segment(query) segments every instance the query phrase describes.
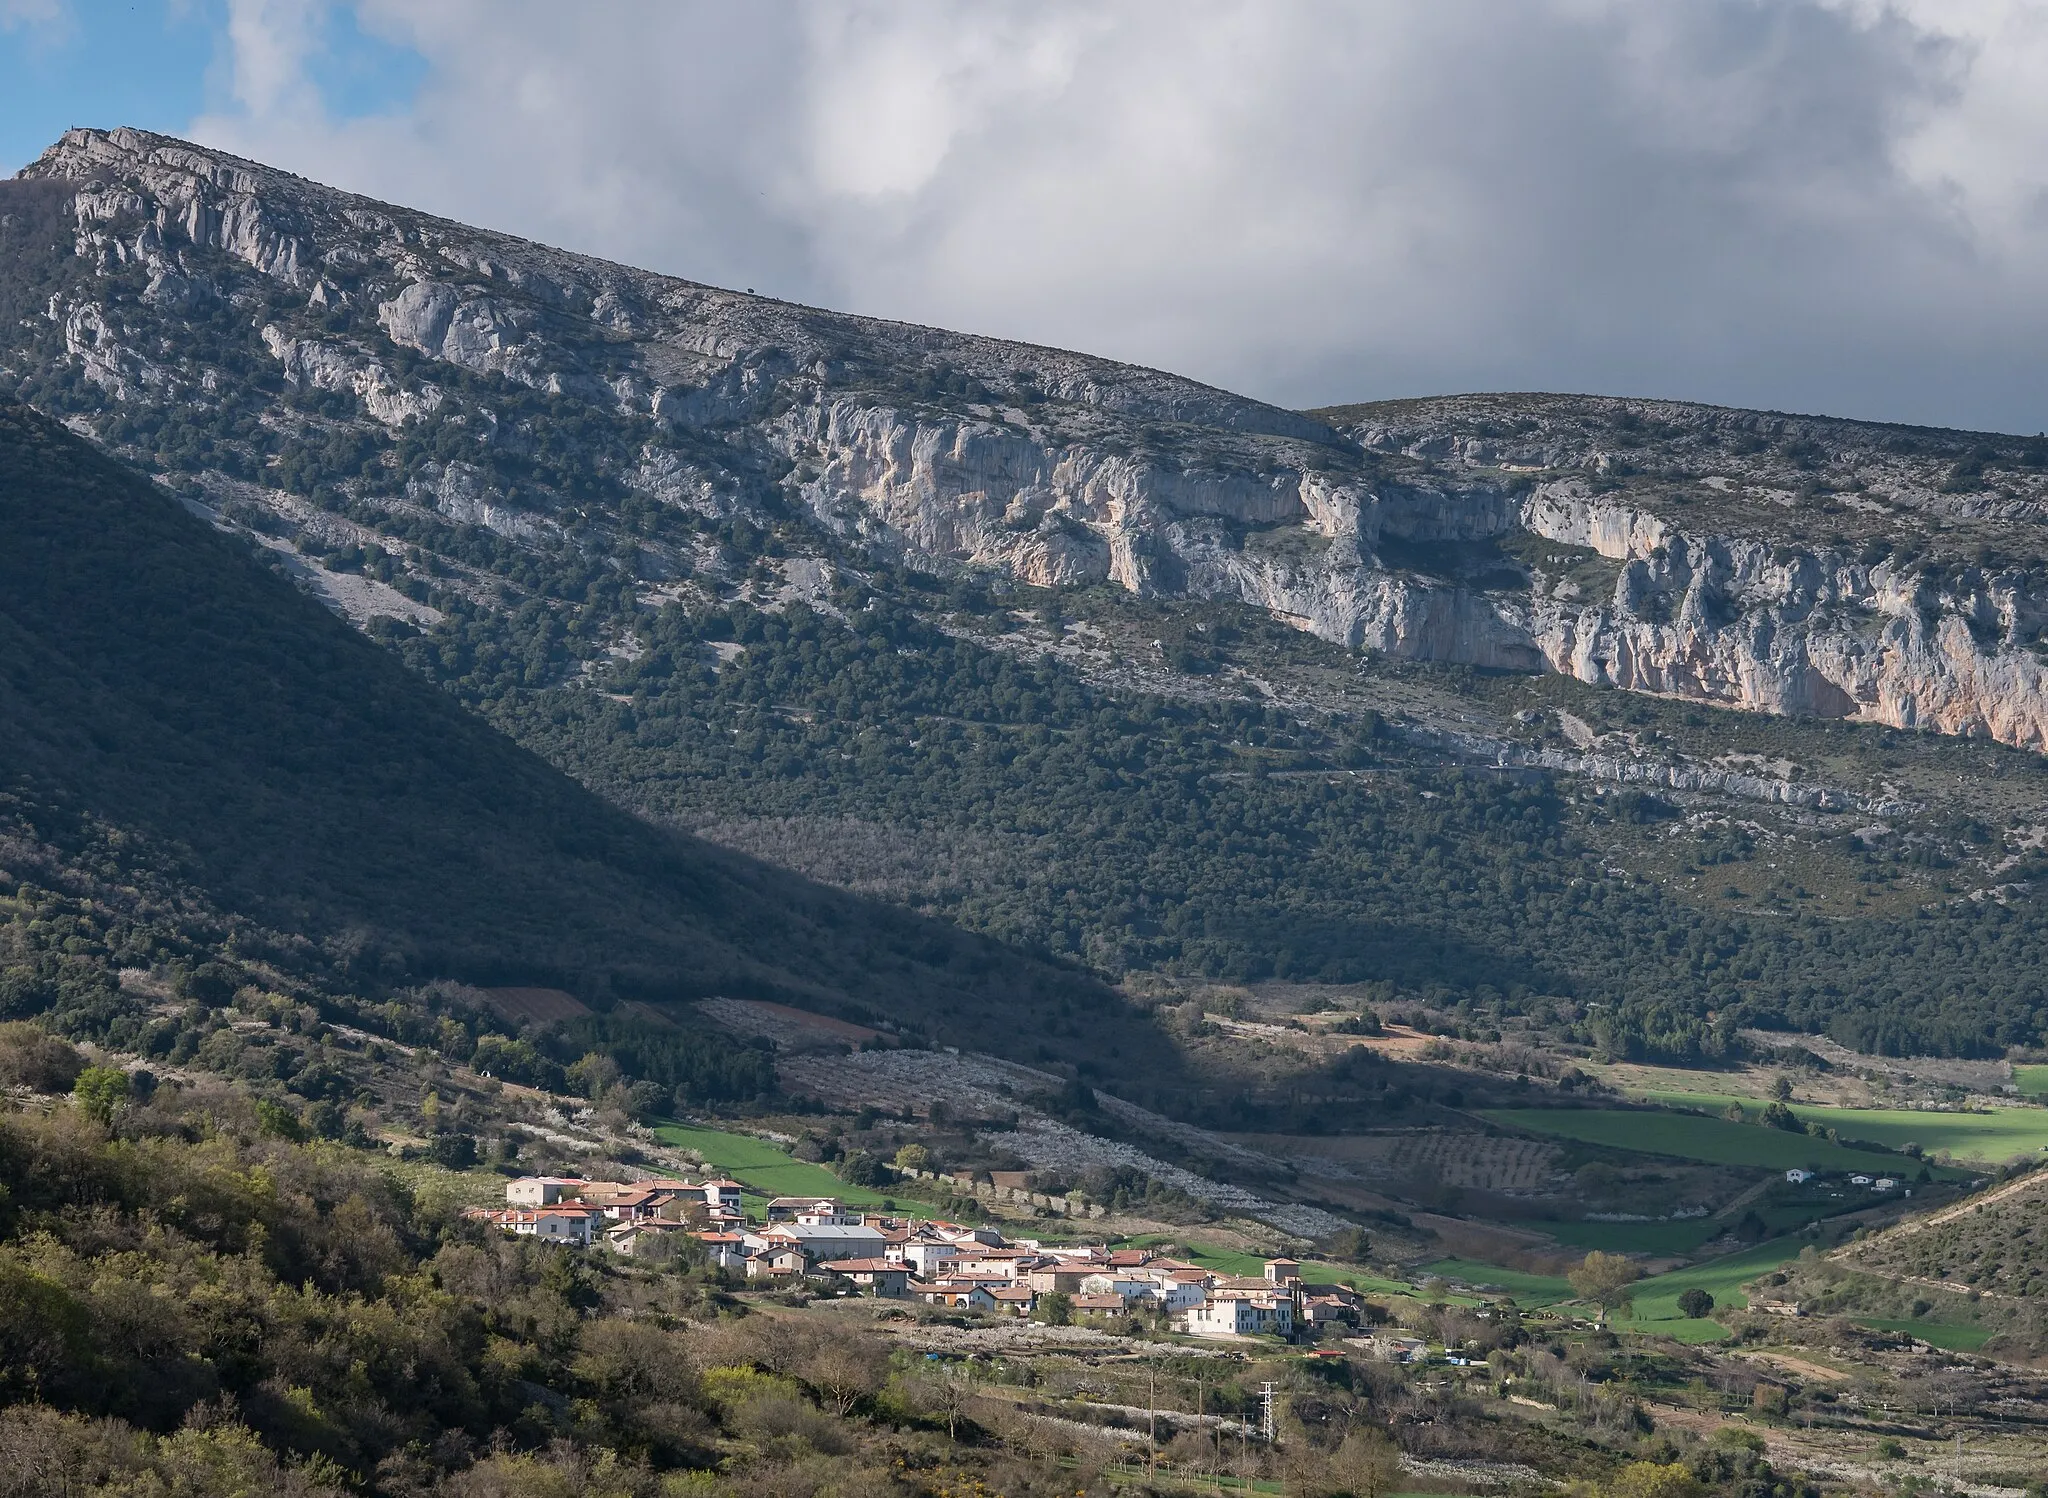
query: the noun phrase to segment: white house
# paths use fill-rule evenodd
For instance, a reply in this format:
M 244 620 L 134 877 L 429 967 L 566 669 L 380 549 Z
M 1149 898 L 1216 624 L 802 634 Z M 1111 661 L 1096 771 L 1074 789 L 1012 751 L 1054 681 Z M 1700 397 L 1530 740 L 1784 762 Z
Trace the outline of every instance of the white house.
M 1087 1274 L 1082 1280 L 1080 1287 L 1081 1293 L 1117 1295 L 1124 1302 L 1151 1298 L 1158 1294 L 1159 1288 L 1153 1279 L 1135 1270 L 1111 1270 Z
M 505 1188 L 505 1198 L 508 1206 L 521 1207 L 551 1206 L 565 1199 L 574 1198 L 590 1183 L 582 1178 L 524 1177 L 508 1182 Z
M 1199 1337 L 1221 1339 L 1267 1334 L 1287 1336 L 1293 1332 L 1293 1306 L 1290 1298 L 1252 1291 L 1225 1289 L 1213 1292 L 1202 1304 L 1190 1307 L 1185 1314 L 1188 1334 Z
M 878 1298 L 902 1298 L 907 1292 L 910 1271 L 901 1261 L 878 1259 L 851 1259 L 834 1261 L 824 1267 L 829 1273 L 846 1278 L 859 1288 Z
M 1898 1182 L 1891 1178 L 1879 1178 L 1872 1183 L 1872 1190 L 1879 1192 L 1889 1192 L 1897 1188 Z
M 484 1221 L 519 1236 L 533 1236 L 543 1241 L 585 1247 L 591 1244 L 596 1226 L 605 1221 L 603 1214 L 595 1209 L 572 1205 L 534 1208 L 471 1208 L 464 1214 L 474 1220 Z
M 696 1235 L 703 1244 L 712 1263 L 719 1268 L 745 1270 L 751 1255 L 741 1233 L 713 1230 L 700 1232 Z
M 1849 1177 L 1849 1184 L 1864 1187 L 1873 1185 L 1873 1178 L 1867 1175 L 1857 1174 Z
M 1785 1178 L 1789 1183 L 1797 1185 L 1804 1184 L 1813 1179 L 1814 1173 L 1805 1169 L 1793 1168 L 1785 1171 Z
M 998 1309 L 998 1303 L 989 1287 L 977 1283 L 946 1281 L 931 1283 L 911 1281 L 907 1291 L 912 1297 L 932 1304 L 984 1312 L 992 1312 Z
M 742 1184 L 731 1179 L 722 1178 L 704 1182 L 700 1188 L 703 1193 L 707 1209 L 715 1213 L 722 1211 L 738 1214 L 742 1209 Z
M 921 1278 L 929 1280 L 938 1278 L 943 1270 L 959 1253 L 958 1246 L 950 1242 L 909 1241 L 891 1248 L 888 1255 L 897 1258 L 914 1269 Z

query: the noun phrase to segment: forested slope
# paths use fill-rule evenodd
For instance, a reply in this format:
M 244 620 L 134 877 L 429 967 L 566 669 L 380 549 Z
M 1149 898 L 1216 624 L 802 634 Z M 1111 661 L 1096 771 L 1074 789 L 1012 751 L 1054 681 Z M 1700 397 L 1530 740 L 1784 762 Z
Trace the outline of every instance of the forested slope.
M 631 817 L 510 742 L 311 601 L 251 552 L 46 419 L 10 402 L 0 406 L 0 756 L 13 824 L 8 886 L 110 877 L 147 865 L 160 888 L 151 922 L 118 918 L 112 909 L 10 968 L 9 1006 L 19 1012 L 57 1002 L 36 964 L 62 959 L 143 968 L 186 952 L 196 931 L 231 959 L 271 965 L 362 995 L 435 978 L 565 983 L 605 1008 L 614 998 L 684 999 L 715 992 L 781 997 L 826 1007 L 884 1005 L 914 1027 L 967 1025 L 991 1004 L 1086 999 L 1093 1025 L 1143 1054 L 1148 1030 L 1084 978 L 935 922 L 837 892 Z

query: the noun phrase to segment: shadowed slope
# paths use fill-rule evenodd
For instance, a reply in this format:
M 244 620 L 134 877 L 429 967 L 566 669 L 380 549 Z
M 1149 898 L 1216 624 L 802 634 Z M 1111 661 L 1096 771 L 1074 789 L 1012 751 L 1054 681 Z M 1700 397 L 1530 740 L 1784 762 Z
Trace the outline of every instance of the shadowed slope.
M 321 943 L 330 960 L 361 979 L 437 976 L 564 982 L 601 1002 L 611 994 L 680 999 L 718 991 L 783 997 L 826 1008 L 879 1006 L 951 1038 L 1000 1047 L 1004 1033 L 985 1024 L 990 1007 L 1055 995 L 1108 997 L 1092 980 L 926 919 L 818 886 L 628 816 L 505 739 L 301 594 L 248 551 L 53 423 L 13 403 L 0 405 L 0 777 L 43 805 L 89 814 L 178 854 L 184 876 L 224 907 Z M 1100 1002 L 1094 1039 L 1166 1050 L 1121 1004 Z

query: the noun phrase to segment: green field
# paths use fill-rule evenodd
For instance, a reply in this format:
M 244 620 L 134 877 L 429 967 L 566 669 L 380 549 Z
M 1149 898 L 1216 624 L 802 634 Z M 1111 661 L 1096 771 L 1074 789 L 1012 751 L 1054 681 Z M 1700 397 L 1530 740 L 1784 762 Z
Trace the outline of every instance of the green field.
M 1717 1309 L 1746 1309 L 1748 1300 L 1740 1288 L 1744 1283 L 1796 1259 L 1803 1245 L 1798 1239 L 1781 1238 L 1753 1248 L 1643 1280 L 1636 1287 L 1636 1296 L 1626 1319 L 1615 1319 L 1615 1328 L 1673 1337 L 1686 1343 L 1719 1340 L 1728 1334 L 1711 1317 L 1699 1321 L 1684 1317 L 1677 1305 L 1679 1294 L 1696 1286 L 1714 1295 Z
M 828 1196 L 854 1207 L 881 1210 L 885 1198 L 878 1192 L 846 1183 L 820 1165 L 799 1161 L 771 1143 L 748 1136 L 670 1123 L 655 1126 L 653 1133 L 666 1144 L 696 1152 L 713 1169 L 724 1172 L 763 1197 L 810 1195 Z M 936 1210 L 922 1203 L 896 1198 L 895 1211 L 902 1215 L 928 1218 L 938 1215 Z
M 1950 1351 L 1975 1353 L 1994 1335 L 1993 1330 L 1979 1326 L 1933 1323 L 1910 1320 L 1857 1317 L 1856 1323 L 1870 1328 L 1912 1336 L 1933 1346 Z
M 1562 1278 L 1512 1270 L 1476 1261 L 1450 1258 L 1427 1265 L 1419 1272 L 1426 1276 L 1440 1276 L 1479 1288 L 1503 1292 L 1523 1308 L 1540 1308 L 1573 1299 L 1573 1291 L 1568 1281 Z
M 1576 1249 L 1660 1256 L 1687 1256 L 1729 1228 L 1729 1223 L 1708 1218 L 1691 1218 L 1677 1221 L 1619 1222 L 1579 1221 L 1544 1222 L 1540 1227 L 1563 1244 Z
M 1959 1161 L 1998 1165 L 2016 1155 L 2035 1154 L 2048 1147 L 2048 1108 L 2009 1108 L 1980 1113 L 1948 1113 L 1912 1110 L 1823 1107 L 1793 1104 L 1793 1111 L 1800 1119 L 1836 1129 L 1841 1138 L 1871 1141 L 1895 1148 L 1916 1141 L 1929 1155 L 1944 1149 Z M 1729 1094 L 1661 1089 L 1632 1090 L 1632 1097 L 1674 1108 L 1691 1108 L 1718 1114 L 1732 1103 L 1739 1103 L 1752 1121 L 1765 1106 L 1755 1098 L 1740 1098 Z M 2015 1077 L 2024 1095 L 2048 1097 L 2048 1066 L 2015 1068 Z
M 1929 1154 L 1947 1150 L 1956 1160 L 1997 1165 L 2017 1155 L 2037 1155 L 2048 1146 L 2048 1108 L 2020 1107 L 1997 1109 L 1980 1114 L 1793 1106 L 1801 1120 L 1811 1120 L 1834 1129 L 1844 1138 L 1858 1138 L 1896 1147 L 1915 1141 Z
M 1800 1167 L 1832 1173 L 1859 1172 L 1897 1175 L 1908 1166 L 1900 1157 L 1831 1144 L 1824 1139 L 1694 1114 L 1610 1109 L 1493 1109 L 1480 1112 L 1487 1119 L 1513 1129 L 1626 1150 L 1722 1165 L 1785 1169 Z M 1919 1122 L 1942 1115 L 1910 1114 L 1870 1115 L 1857 1111 L 1854 1117 L 1910 1117 Z M 1818 1116 L 1851 1110 L 1811 1110 Z M 1967 1119 L 1976 1115 L 1948 1115 Z
M 1688 1288 L 1704 1288 L 1716 1297 L 1717 1308 L 1742 1309 L 1748 1305 L 1741 1285 L 1796 1258 L 1802 1245 L 1798 1239 L 1781 1238 L 1747 1250 L 1639 1281 L 1631 1308 L 1610 1323 L 1617 1329 L 1666 1336 L 1690 1344 L 1724 1339 L 1729 1333 L 1711 1318 L 1696 1320 L 1684 1317 L 1677 1307 L 1678 1296 Z M 1523 1307 L 1533 1309 L 1572 1302 L 1573 1290 L 1565 1279 L 1512 1270 L 1468 1260 L 1446 1258 L 1421 1271 L 1507 1292 Z
M 1660 1088 L 1650 1089 L 1630 1088 L 1626 1094 L 1633 1099 L 1678 1109 L 1721 1113 L 1731 1104 L 1739 1104 L 1748 1116 L 1755 1117 L 1765 1105 L 1756 1098 L 1725 1093 Z

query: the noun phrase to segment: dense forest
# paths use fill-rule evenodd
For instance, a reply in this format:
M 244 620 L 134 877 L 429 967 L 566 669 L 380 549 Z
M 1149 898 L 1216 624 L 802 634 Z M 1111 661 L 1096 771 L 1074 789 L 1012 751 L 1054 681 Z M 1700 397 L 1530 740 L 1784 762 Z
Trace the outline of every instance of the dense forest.
M 1058 661 L 988 649 L 876 591 L 855 587 L 839 598 L 843 619 L 798 606 L 776 615 L 740 607 L 694 617 L 672 607 L 646 626 L 646 653 L 611 676 L 609 692 L 524 690 L 479 668 L 499 616 L 470 617 L 401 647 L 408 659 L 462 692 L 522 740 L 620 801 L 681 822 L 707 813 L 796 820 L 819 842 L 876 826 L 925 832 L 937 858 L 965 839 L 979 852 L 969 877 L 931 892 L 930 907 L 1009 940 L 1116 974 L 1151 968 L 1240 980 L 1388 981 L 1449 1008 L 1543 1016 L 1620 1054 L 1696 1058 L 1724 1055 L 1738 1026 L 1814 1028 L 1864 1050 L 1969 1054 L 2042 1040 L 2048 918 L 2036 902 L 1948 904 L 1900 921 L 1707 914 L 1605 864 L 1596 833 L 1613 816 L 1657 814 L 1655 803 L 1599 800 L 1560 784 L 1448 769 L 1364 724 L 1315 725 L 1255 701 L 1217 705 L 1104 692 Z M 722 667 L 708 646 L 727 640 L 746 647 Z

